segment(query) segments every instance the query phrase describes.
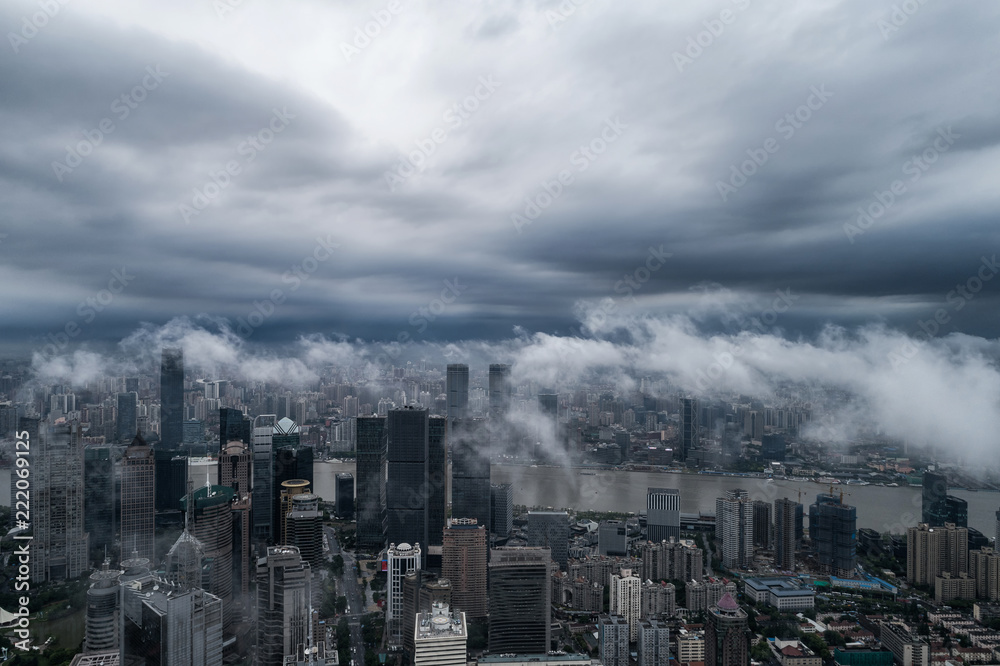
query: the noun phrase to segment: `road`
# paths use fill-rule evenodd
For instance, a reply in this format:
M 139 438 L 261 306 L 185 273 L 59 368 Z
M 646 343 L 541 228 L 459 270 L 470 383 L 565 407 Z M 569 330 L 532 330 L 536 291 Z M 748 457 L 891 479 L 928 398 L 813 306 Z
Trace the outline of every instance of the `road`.
M 357 580 L 358 573 L 355 559 L 352 553 L 342 550 L 336 538 L 335 530 L 331 527 L 323 526 L 330 547 L 329 556 L 331 560 L 335 555 L 340 554 L 344 560 L 344 571 L 340 581 L 339 589 L 347 599 L 347 609 L 344 616 L 348 621 L 351 639 L 351 651 L 353 666 L 364 666 L 364 659 L 365 653 L 361 625 L 361 620 L 365 612 L 364 597 L 361 587 Z

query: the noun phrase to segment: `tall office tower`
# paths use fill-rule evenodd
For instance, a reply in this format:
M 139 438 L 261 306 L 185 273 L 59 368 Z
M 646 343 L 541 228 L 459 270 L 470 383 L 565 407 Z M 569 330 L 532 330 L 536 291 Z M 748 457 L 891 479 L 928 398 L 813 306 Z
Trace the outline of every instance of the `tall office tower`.
M 420 569 L 415 569 L 404 575 L 402 583 L 402 605 L 401 628 L 415 627 L 417 613 L 429 613 L 434 603 L 451 604 L 451 584 L 449 580 L 437 577 L 434 573 Z M 406 654 L 412 657 L 414 653 L 414 633 L 410 631 L 403 631 L 403 648 Z
M 672 538 L 680 540 L 680 499 L 679 490 L 675 489 L 655 488 L 648 488 L 646 504 L 647 516 L 647 540 L 655 542 L 660 542 Z
M 705 666 L 745 666 L 749 661 L 748 616 L 738 605 L 730 594 L 726 593 L 715 606 L 709 607 L 705 635 Z
M 157 513 L 180 512 L 180 501 L 187 491 L 188 465 L 188 459 L 181 449 L 171 450 L 154 447 L 155 486 L 155 509 Z
M 448 398 L 447 409 L 447 418 L 449 422 L 458 419 L 465 419 L 468 415 L 469 387 L 469 369 L 467 364 L 447 364 L 446 389 Z
M 223 623 L 224 629 L 228 635 L 233 619 L 233 528 L 231 504 L 234 498 L 233 489 L 223 486 L 214 485 L 197 488 L 190 496 L 181 499 L 181 509 L 187 512 L 192 508 L 187 499 L 192 498 L 193 510 L 188 518 L 188 523 L 191 533 L 203 547 L 206 564 L 210 562 L 208 571 L 203 573 L 203 587 L 209 592 L 221 599 L 223 603 Z
M 387 418 L 383 417 L 366 416 L 356 418 L 357 474 L 357 544 L 360 552 L 377 553 L 385 546 L 387 527 L 387 499 L 386 490 L 387 468 Z
M 669 638 L 669 629 L 662 621 L 654 619 L 652 620 L 642 620 L 640 624 L 637 649 L 638 657 L 638 666 L 657 666 L 670 663 Z
M 551 552 L 546 548 L 524 548 L 506 547 L 492 550 L 488 564 L 489 602 L 488 650 L 493 653 L 517 653 L 546 654 L 551 648 L 551 593 L 550 568 Z
M 624 617 L 629 626 L 629 642 L 635 642 L 638 638 L 639 622 L 641 618 L 641 601 L 640 597 L 642 582 L 637 573 L 629 569 L 623 569 L 618 573 L 611 574 L 610 601 L 610 614 Z
M 761 456 L 764 460 L 781 462 L 785 461 L 786 453 L 786 443 L 784 437 L 779 434 L 764 434 L 762 439 Z
M 252 422 L 241 410 L 222 407 L 219 411 L 220 442 L 220 446 L 223 451 L 232 440 L 242 442 L 249 447 L 252 442 Z
M 223 446 L 219 458 L 217 470 L 218 485 L 232 488 L 236 496 L 240 496 L 250 493 L 252 488 L 252 454 L 250 446 L 240 440 L 233 440 Z
M 138 434 L 125 450 L 122 461 L 121 510 L 121 549 L 123 553 L 136 551 L 140 557 L 153 561 L 155 557 L 155 459 L 153 450 Z
M 118 650 L 120 646 L 120 597 L 119 578 L 123 571 L 110 569 L 110 560 L 105 560 L 101 569 L 90 575 L 91 584 L 87 592 L 84 651 L 86 653 Z
M 290 546 L 272 546 L 267 548 L 266 556 L 258 559 L 256 570 L 257 582 L 257 665 L 262 666 L 282 666 L 286 655 L 292 654 L 298 644 L 308 644 L 310 630 L 311 568 L 301 557 L 297 548 Z
M 490 364 L 488 377 L 489 399 L 489 414 L 491 418 L 501 418 L 509 412 L 511 394 L 510 377 L 510 367 L 505 364 Z
M 84 457 L 79 423 L 72 422 L 47 426 L 40 442 L 33 443 L 32 460 L 33 489 L 30 499 L 33 535 L 31 546 L 31 578 L 33 582 L 60 581 L 77 578 L 88 569 L 88 536 L 84 529 Z
M 126 393 L 117 393 L 117 400 L 116 425 L 116 442 L 129 442 L 137 434 L 137 421 L 138 399 L 137 394 L 132 392 Z
M 774 501 L 774 540 L 775 562 L 777 568 L 787 571 L 795 572 L 795 554 L 797 545 L 796 538 L 797 527 L 796 522 L 801 505 L 791 499 L 781 498 Z
M 600 523 L 598 530 L 598 551 L 601 556 L 623 556 L 627 555 L 628 549 L 628 539 L 627 526 L 625 522 L 618 520 L 607 520 Z
M 852 575 L 857 565 L 856 508 L 842 503 L 841 499 L 833 495 L 820 494 L 809 510 L 810 534 L 816 552 L 818 565 L 823 572 L 841 576 Z
M 491 519 L 490 523 L 492 532 L 498 537 L 505 538 L 509 536 L 513 527 L 513 497 L 512 484 L 508 483 L 491 484 Z M 1000 518 L 997 523 L 1000 525 Z
M 159 664 L 164 665 L 221 666 L 223 650 L 222 601 L 210 593 L 198 588 L 183 590 L 148 574 L 123 583 L 123 634 L 120 660 L 122 664 Z
M 484 618 L 487 614 L 487 571 L 488 535 L 484 526 L 478 524 L 474 518 L 458 518 L 449 520 L 443 534 L 442 561 L 442 576 L 452 583 L 452 606 L 470 618 Z
M 355 507 L 354 476 L 348 472 L 345 472 L 336 474 L 335 481 L 335 514 L 338 519 L 349 520 L 354 519 Z
M 183 441 L 184 401 L 184 375 L 183 350 L 179 348 L 164 348 L 162 352 L 160 378 L 160 441 L 162 448 L 171 449 L 179 448 Z
M 277 534 L 274 541 L 279 545 L 289 544 L 287 531 L 288 525 L 287 518 L 292 509 L 292 498 L 298 495 L 311 493 L 310 486 L 310 482 L 304 479 L 289 479 L 280 483 L 280 492 L 277 503 L 278 507 Z
M 274 471 L 272 459 L 274 426 L 276 422 L 275 414 L 259 415 L 254 419 L 252 431 L 253 473 L 252 498 L 253 540 L 259 544 L 266 544 L 273 538 L 272 524 L 274 509 L 274 486 L 273 477 Z
M 467 662 L 467 651 L 468 633 L 466 625 L 466 614 L 457 610 L 452 612 L 446 604 L 436 603 L 429 613 L 419 613 L 416 617 L 414 633 L 414 666 L 465 666 Z
M 402 647 L 403 641 L 403 628 L 402 624 L 403 610 L 403 578 L 410 572 L 421 568 L 421 547 L 419 543 L 412 544 L 404 543 L 399 544 L 391 543 L 387 551 L 387 580 L 386 607 L 386 620 L 391 644 Z
M 598 623 L 598 634 L 600 659 L 603 666 L 629 666 L 630 662 L 629 647 L 629 626 L 624 617 L 613 615 L 600 615 Z
M 568 558 L 569 520 L 567 512 L 563 511 L 528 511 L 528 546 L 538 548 L 544 548 L 550 551 L 552 557 L 561 570 L 566 570 Z
M 443 541 L 443 532 L 447 515 L 448 467 L 448 459 L 447 418 L 431 415 L 428 419 L 428 466 L 426 486 L 429 490 L 427 509 L 428 538 L 425 556 L 431 555 L 431 566 L 439 570 L 441 548 Z
M 272 445 L 275 450 L 284 447 L 298 447 L 301 443 L 301 428 L 295 421 L 286 416 L 278 420 L 274 425 L 272 433 Z
M 388 433 L 388 474 L 387 487 L 388 541 L 398 543 L 419 543 L 425 546 L 423 553 L 425 566 L 428 547 L 441 545 L 444 524 L 446 480 L 445 441 L 446 419 L 437 417 L 429 418 L 427 409 L 408 407 L 390 411 L 387 419 Z
M 450 441 L 452 456 L 452 516 L 475 519 L 479 525 L 484 526 L 488 534 L 491 530 L 490 521 L 491 506 L 489 438 L 485 419 L 460 419 L 451 422 Z
M 753 527 L 752 504 L 747 491 L 740 489 L 726 491 L 726 497 L 716 499 L 717 513 L 716 521 L 717 535 L 721 536 L 723 556 L 723 566 L 732 569 L 747 569 L 753 559 Z
M 947 496 L 948 490 L 947 477 L 941 474 L 925 472 L 922 478 L 922 522 L 932 527 L 943 526 L 947 519 Z
M 1000 510 L 998 510 L 995 515 L 996 520 L 995 531 L 995 538 L 994 543 L 996 548 L 1000 550 Z
M 931 527 L 924 522 L 915 527 L 907 528 L 907 580 L 914 584 L 929 585 L 934 586 L 936 578 L 946 573 L 954 577 L 969 573 L 968 547 L 968 529 L 948 523 L 941 527 Z
M 1000 552 L 990 547 L 984 547 L 978 550 L 969 551 L 969 574 L 975 580 L 976 598 L 991 601 L 1000 601 Z
M 947 516 L 946 523 L 953 523 L 959 527 L 968 527 L 968 505 L 967 501 L 958 497 L 949 494 L 946 498 L 946 510 Z
M 323 549 L 322 544 L 323 534 L 322 515 L 319 509 L 320 496 L 310 493 L 294 495 L 291 499 L 291 508 L 287 515 L 286 521 L 287 543 L 298 548 L 303 559 L 308 562 L 314 571 L 318 571 L 323 563 Z
M 116 520 L 114 466 L 110 447 L 85 447 L 84 452 L 84 529 L 89 535 L 89 559 L 92 563 L 101 562 L 105 557 L 106 549 L 113 547 L 117 529 Z
M 280 506 L 281 496 L 284 491 L 281 485 L 286 481 L 298 480 L 305 481 L 310 487 L 313 483 L 313 449 L 307 446 L 291 445 L 278 447 L 276 436 L 273 451 L 274 462 L 273 485 L 274 495 L 273 499 L 274 513 L 272 520 L 273 528 L 278 531 L 272 536 L 275 543 L 280 543 L 282 536 L 281 528 L 282 522 L 282 515 L 289 508 Z
M 699 409 L 697 400 L 693 398 L 681 398 L 680 403 L 680 458 L 686 461 L 691 451 L 699 447 L 698 416 Z
M 753 520 L 753 543 L 755 547 L 761 548 L 769 550 L 772 546 L 772 505 L 766 501 L 756 500 L 752 504 Z

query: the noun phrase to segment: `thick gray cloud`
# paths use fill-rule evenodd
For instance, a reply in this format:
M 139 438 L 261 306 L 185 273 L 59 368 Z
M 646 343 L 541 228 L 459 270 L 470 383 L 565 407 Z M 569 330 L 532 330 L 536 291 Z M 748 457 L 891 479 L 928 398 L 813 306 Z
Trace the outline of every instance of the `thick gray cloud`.
M 386 340 L 405 333 L 419 340 L 509 339 L 515 329 L 565 335 L 580 332 L 580 312 L 609 297 L 639 313 L 686 317 L 707 334 L 724 330 L 717 319 L 697 317 L 704 285 L 721 285 L 738 299 L 764 301 L 788 288 L 799 298 L 780 323 L 783 337 L 816 339 L 829 323 L 859 331 L 872 324 L 912 334 L 940 307 L 949 315 L 939 332 L 997 338 L 999 282 L 989 282 L 960 308 L 948 304 L 948 293 L 967 283 L 997 250 L 998 88 L 1000 10 L 991 5 L 906 4 L 912 15 L 893 8 L 901 3 L 849 0 L 797 6 L 759 0 L 728 0 L 712 4 L 508 1 L 453 6 L 423 1 L 388 3 L 232 3 L 232 12 L 200 0 L 172 2 L 169 14 L 153 2 L 97 1 L 67 4 L 41 24 L 37 2 L 8 2 L 1 8 L 0 97 L 0 278 L 7 287 L 0 309 L 4 353 L 39 349 L 68 326 L 79 331 L 62 352 L 128 337 L 145 322 L 158 327 L 180 317 L 228 321 L 234 330 L 254 312 L 270 312 L 252 332 L 254 342 L 290 344 L 308 334 Z M 53 167 L 88 136 L 102 139 L 71 171 Z M 650 246 L 672 255 L 643 281 Z M 386 176 L 414 163 L 423 168 L 389 186 Z M 133 276 L 119 293 L 103 292 L 122 270 Z M 462 287 L 440 312 L 435 303 L 456 279 Z M 857 227 L 858 209 L 876 211 L 886 209 Z

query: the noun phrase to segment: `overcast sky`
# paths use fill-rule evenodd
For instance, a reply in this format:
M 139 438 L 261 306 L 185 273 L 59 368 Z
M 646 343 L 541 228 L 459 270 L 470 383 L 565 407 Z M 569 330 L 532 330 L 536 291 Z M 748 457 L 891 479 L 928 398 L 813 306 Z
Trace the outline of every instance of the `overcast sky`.
M 0 5 L 0 258 L 0 328 L 4 352 L 36 349 L 69 326 L 73 345 L 121 340 L 145 323 L 160 327 L 178 317 L 248 330 L 256 342 L 291 343 L 303 335 L 439 341 L 577 334 L 596 307 L 636 316 L 685 316 L 700 330 L 726 331 L 726 317 L 704 318 L 706 303 L 752 304 L 754 313 L 781 304 L 778 337 L 814 339 L 828 323 L 854 331 L 873 324 L 912 335 L 938 312 L 938 335 L 998 337 L 1000 280 L 996 280 L 1000 205 L 1000 4 L 829 0 L 795 4 L 758 0 L 687 3 L 654 1 L 332 2 L 241 0 L 174 0 L 170 5 L 134 0 L 8 1 Z M 948 296 L 960 284 L 979 291 Z M 858 223 L 859 206 L 873 216 Z

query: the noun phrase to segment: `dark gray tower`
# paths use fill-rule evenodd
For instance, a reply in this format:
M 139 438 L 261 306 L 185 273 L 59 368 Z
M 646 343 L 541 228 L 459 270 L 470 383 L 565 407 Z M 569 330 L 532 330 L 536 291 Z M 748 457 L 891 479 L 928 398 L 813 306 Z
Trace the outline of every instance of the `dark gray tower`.
M 117 393 L 116 436 L 116 442 L 131 442 L 137 431 L 137 394 L 133 392 Z
M 430 489 L 427 485 L 429 445 L 429 422 L 427 410 L 410 406 L 400 409 L 390 410 L 387 417 L 388 435 L 388 452 L 387 511 L 388 517 L 387 540 L 392 543 L 427 544 L 429 535 L 426 514 L 429 503 Z
M 451 435 L 452 465 L 452 518 L 471 518 L 476 520 L 478 525 L 484 526 L 488 534 L 491 530 L 490 501 L 491 497 L 490 478 L 489 436 L 485 421 L 481 419 L 456 420 L 452 425 Z
M 160 441 L 162 447 L 171 449 L 180 447 L 183 441 L 184 399 L 183 394 L 184 380 L 183 351 L 178 348 L 164 348 L 162 352 L 160 384 Z
M 387 469 L 387 417 L 364 416 L 356 418 L 357 464 L 357 487 L 356 494 L 357 516 L 357 540 L 359 551 L 377 553 L 386 545 L 387 519 L 386 489 Z
M 698 448 L 699 439 L 698 436 L 698 407 L 697 400 L 690 398 L 682 398 L 680 402 L 680 415 L 681 455 L 683 460 L 686 460 L 691 450 Z
M 468 364 L 448 364 L 447 369 L 446 383 L 447 399 L 447 417 L 449 421 L 466 418 L 468 414 L 469 372 Z
M 489 392 L 489 414 L 491 418 L 502 418 L 509 410 L 511 392 L 510 381 L 510 367 L 505 364 L 490 364 L 489 369 L 488 384 Z

